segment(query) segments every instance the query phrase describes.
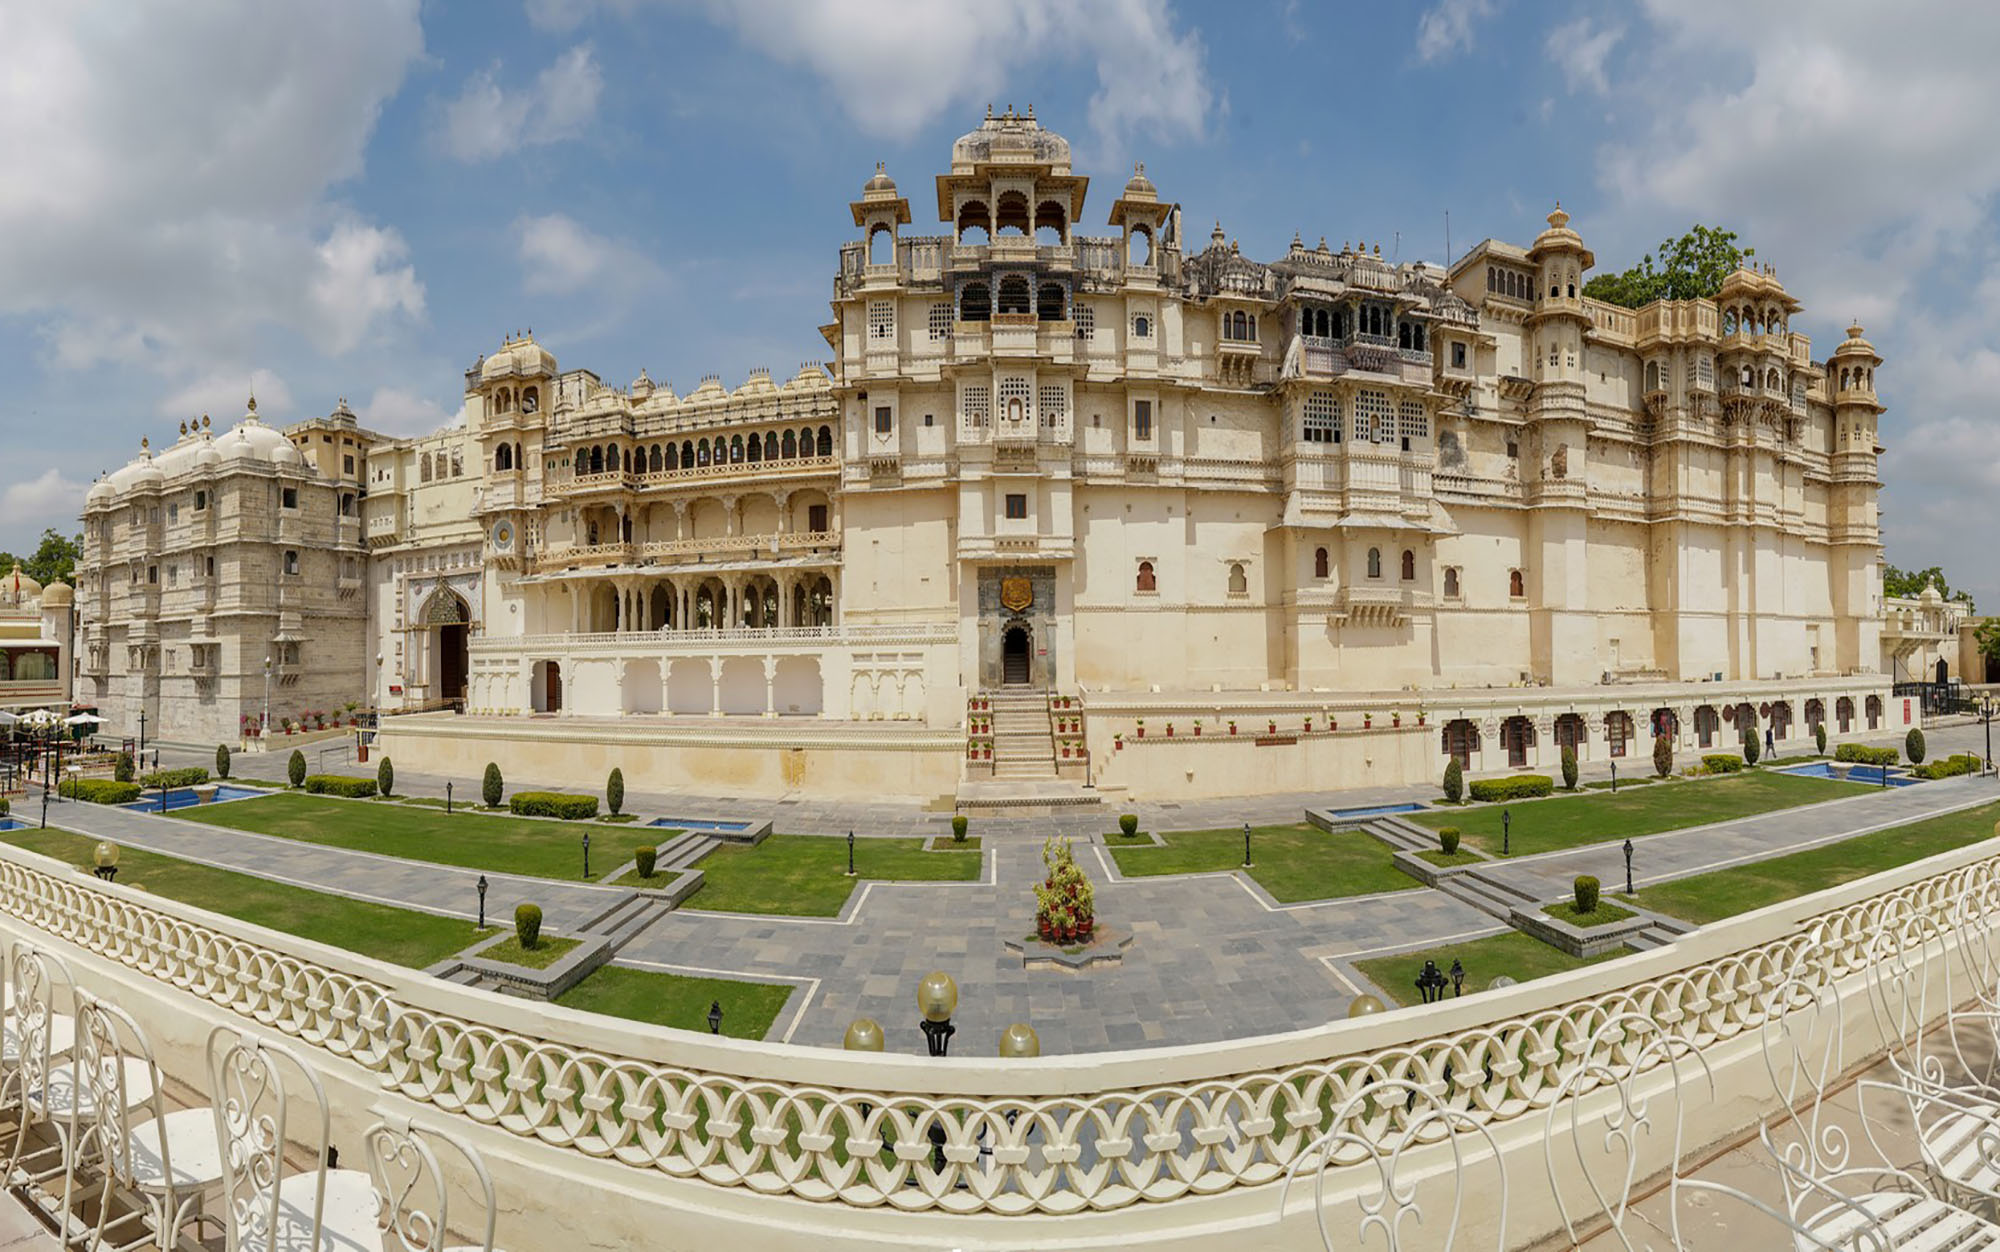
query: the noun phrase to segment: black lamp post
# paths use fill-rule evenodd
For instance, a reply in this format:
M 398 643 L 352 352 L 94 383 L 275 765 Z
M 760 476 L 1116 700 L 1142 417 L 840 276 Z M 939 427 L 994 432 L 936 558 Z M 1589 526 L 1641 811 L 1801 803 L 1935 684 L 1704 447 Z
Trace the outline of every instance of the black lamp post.
M 486 876 L 481 873 L 476 884 L 478 899 L 478 928 L 483 930 L 485 926 L 485 912 L 486 898 L 489 886 Z
M 1441 1000 L 1446 978 L 1434 960 L 1427 959 L 1415 983 L 1423 1003 L 1429 1004 Z
M 712 1035 L 719 1035 L 721 1023 L 724 1015 L 718 999 L 714 1000 L 706 1016 L 707 1022 Z
M 590 838 L 587 832 L 582 837 L 583 877 L 586 881 L 590 878 L 589 869 L 589 860 Z
M 147 717 L 143 707 L 138 716 L 139 735 L 134 759 L 143 765 L 145 746 L 145 732 Z
M 1615 758 L 1610 761 L 1611 784 L 1610 791 L 1615 794 L 1617 787 L 1617 762 Z
M 1993 699 L 1989 696 L 1982 699 L 1982 719 L 1985 730 L 1985 772 L 1993 772 L 1995 768 L 1992 757 L 1992 744 L 1991 729 L 1993 710 Z
M 1635 894 L 1632 876 L 1632 866 L 1634 846 L 1630 838 L 1624 841 L 1622 850 L 1624 855 L 1626 879 L 1626 894 L 1629 898 Z
M 1503 809 L 1502 817 L 1503 831 L 1503 857 L 1510 855 L 1510 848 L 1511 840 L 1510 836 L 1511 820 L 1511 810 Z
M 1246 822 L 1243 827 L 1244 849 L 1243 868 L 1252 868 L 1251 847 L 1252 834 L 1250 825 Z
M 1461 961 L 1455 957 L 1450 970 L 1449 975 L 1453 988 L 1454 997 L 1461 996 L 1466 973 Z
M 855 834 L 851 829 L 847 836 L 847 876 L 852 877 L 856 875 L 854 859 L 855 845 Z
M 452 782 L 448 780 L 446 786 L 446 811 L 449 816 L 452 808 L 452 791 L 453 787 Z

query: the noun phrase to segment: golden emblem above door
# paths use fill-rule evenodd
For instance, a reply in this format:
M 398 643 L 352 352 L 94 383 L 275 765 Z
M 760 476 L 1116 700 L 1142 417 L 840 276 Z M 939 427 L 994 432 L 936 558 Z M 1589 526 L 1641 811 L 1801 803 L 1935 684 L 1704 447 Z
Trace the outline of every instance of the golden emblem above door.
M 1028 577 L 1006 577 L 1001 580 L 1000 599 L 1002 606 L 1011 612 L 1020 612 L 1031 606 L 1033 602 L 1032 584 Z

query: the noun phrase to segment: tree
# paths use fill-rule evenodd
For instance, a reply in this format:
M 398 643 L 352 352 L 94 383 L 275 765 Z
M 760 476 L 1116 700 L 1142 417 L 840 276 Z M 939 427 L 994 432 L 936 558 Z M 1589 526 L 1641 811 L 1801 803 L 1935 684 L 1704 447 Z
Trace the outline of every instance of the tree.
M 1975 629 L 1974 635 L 1975 644 L 1980 654 L 1989 664 L 2000 661 L 2000 616 L 1982 621 Z
M 1953 591 L 1940 566 L 1935 565 L 1921 570 L 1904 570 L 1893 565 L 1884 565 L 1883 592 L 1886 597 L 1913 598 L 1920 596 L 1928 585 L 1934 582 L 1943 598 L 1963 602 L 1969 610 L 1973 605 L 1973 598 L 1969 592 L 1962 590 Z
M 489 762 L 485 768 L 482 783 L 482 798 L 487 809 L 496 808 L 500 805 L 503 794 L 503 782 L 502 775 L 497 763 Z
M 1747 765 L 1755 766 L 1759 759 L 1761 751 L 1759 740 L 1755 731 L 1752 729 L 1744 731 L 1742 741 L 1742 754 Z
M 384 756 L 379 763 L 377 781 L 379 794 L 385 797 L 392 795 L 394 780 L 394 769 L 391 757 Z
M 621 768 L 614 767 L 607 778 L 606 799 L 609 812 L 615 816 L 621 813 L 625 795 L 625 786 Z
M 1576 790 L 1578 778 L 1578 762 L 1574 747 L 1567 746 L 1562 749 L 1560 763 L 1564 789 L 1568 791 Z
M 1463 800 L 1464 789 L 1462 768 L 1457 758 L 1453 756 L 1447 764 L 1443 777 L 1443 790 L 1445 799 L 1455 805 Z
M 1659 299 L 1680 300 L 1714 297 L 1728 275 L 1754 255 L 1754 249 L 1738 249 L 1735 232 L 1697 224 L 1680 238 L 1663 240 L 1656 252 L 1662 264 L 1656 269 L 1654 254 L 1647 254 L 1640 264 L 1617 274 L 1598 274 L 1584 285 L 1585 296 L 1634 309 Z
M 1671 737 L 1665 734 L 1656 735 L 1652 752 L 1653 763 L 1657 776 L 1664 779 L 1672 773 L 1674 760 L 1673 743 Z
M 1825 756 L 1827 748 L 1827 731 L 1823 722 L 1817 722 L 1813 727 L 1815 743 L 1818 755 Z
M 1920 764 L 1924 761 L 1926 753 L 1926 745 L 1924 736 L 1920 728 L 1912 727 L 1906 736 L 1905 749 L 1905 755 L 1912 764 Z
M 24 574 L 45 586 L 54 581 L 73 583 L 74 568 L 81 558 L 82 535 L 67 538 L 53 528 L 47 528 L 44 532 L 39 546 L 33 554 L 20 556 L 0 550 L 0 575 L 9 574 L 18 562 Z
M 215 756 L 216 773 L 218 778 L 226 780 L 230 777 L 231 763 L 231 755 L 226 745 L 218 744 Z
M 290 756 L 287 767 L 287 776 L 291 786 L 297 788 L 303 786 L 307 773 L 307 762 L 301 750 L 295 749 Z

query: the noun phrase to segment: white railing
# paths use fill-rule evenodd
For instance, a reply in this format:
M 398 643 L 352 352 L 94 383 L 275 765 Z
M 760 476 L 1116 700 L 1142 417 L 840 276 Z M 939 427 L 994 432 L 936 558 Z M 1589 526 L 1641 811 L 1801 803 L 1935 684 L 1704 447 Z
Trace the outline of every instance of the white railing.
M 516 636 L 485 636 L 468 642 L 473 653 L 503 653 L 608 647 L 653 650 L 669 645 L 740 645 L 752 647 L 795 644 L 827 646 L 897 643 L 956 642 L 959 628 L 953 623 L 914 623 L 907 625 L 885 624 L 805 626 L 760 628 L 745 627 L 679 630 L 559 633 Z
M 1365 1163 L 1397 1135 L 1399 1117 L 1370 1096 L 1414 1085 L 1437 1096 L 1459 1128 L 1533 1127 L 1565 1090 L 1578 1097 L 1624 1076 L 1621 1056 L 1590 1055 L 1598 1027 L 1618 1014 L 1640 1014 L 1693 1047 L 1725 1053 L 1763 1024 L 1768 992 L 1798 970 L 1806 950 L 1829 979 L 1868 974 L 1876 934 L 1920 920 L 1943 933 L 2000 909 L 2000 857 L 1976 845 L 1708 928 L 1671 947 L 1531 985 L 1456 999 L 1426 1010 L 1223 1044 L 1023 1061 L 920 1059 L 736 1042 L 524 1006 L 94 880 L 18 849 L 0 848 L 0 914 L 359 1066 L 401 1096 L 556 1149 L 712 1186 L 869 1209 L 996 1215 L 1063 1215 L 1210 1198 L 1280 1180 L 1316 1140 L 1342 1144 L 1332 1164 Z M 1725 1115 L 1756 1118 L 1759 1107 L 1737 1106 Z

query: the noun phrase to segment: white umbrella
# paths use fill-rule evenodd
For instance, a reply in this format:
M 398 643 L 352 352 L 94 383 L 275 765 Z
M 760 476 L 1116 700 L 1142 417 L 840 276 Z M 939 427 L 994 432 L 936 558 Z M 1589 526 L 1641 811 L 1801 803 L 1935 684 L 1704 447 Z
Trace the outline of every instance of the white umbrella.
M 52 727 L 58 724 L 59 720 L 56 714 L 51 710 L 45 708 L 34 710 L 21 718 L 21 724 L 38 728 Z
M 81 712 L 64 719 L 63 725 L 74 726 L 94 726 L 102 723 L 103 719 L 97 715 L 86 712 Z
M 9 711 L 4 710 L 0 710 L 0 728 L 12 727 L 21 720 L 20 716 Z

